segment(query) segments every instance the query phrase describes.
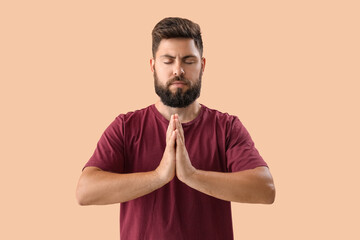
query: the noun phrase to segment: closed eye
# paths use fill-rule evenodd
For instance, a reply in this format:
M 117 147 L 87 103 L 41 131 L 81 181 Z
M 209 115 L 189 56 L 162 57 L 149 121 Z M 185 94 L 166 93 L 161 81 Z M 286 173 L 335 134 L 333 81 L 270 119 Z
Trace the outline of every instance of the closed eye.
M 197 62 L 197 59 L 195 57 L 189 56 L 187 58 L 186 56 L 183 60 L 184 63 L 187 64 L 193 64 Z

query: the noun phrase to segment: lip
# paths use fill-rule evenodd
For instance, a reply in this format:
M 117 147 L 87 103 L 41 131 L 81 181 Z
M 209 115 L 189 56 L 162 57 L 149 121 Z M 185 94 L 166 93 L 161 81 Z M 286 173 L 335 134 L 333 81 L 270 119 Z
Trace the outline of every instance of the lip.
M 186 83 L 182 81 L 176 81 L 171 84 L 172 85 L 180 86 L 181 84 L 181 86 L 186 85 Z

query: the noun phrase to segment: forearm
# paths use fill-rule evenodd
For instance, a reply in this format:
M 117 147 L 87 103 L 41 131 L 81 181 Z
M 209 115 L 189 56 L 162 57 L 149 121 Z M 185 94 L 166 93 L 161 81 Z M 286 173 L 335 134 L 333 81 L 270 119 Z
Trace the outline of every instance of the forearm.
M 80 205 L 101 205 L 125 202 L 145 195 L 165 185 L 164 181 L 160 179 L 156 171 L 125 174 L 119 174 L 103 171 L 97 168 L 89 167 L 84 170 L 79 181 L 76 193 L 78 201 Z
M 197 170 L 192 174 L 192 176 L 184 181 L 187 185 L 199 191 L 214 197 L 228 201 L 232 201 L 244 203 L 262 203 L 269 204 L 273 203 L 275 196 L 275 190 L 272 178 L 270 173 L 266 167 L 259 167 L 259 168 L 237 172 L 230 173 L 216 172 Z

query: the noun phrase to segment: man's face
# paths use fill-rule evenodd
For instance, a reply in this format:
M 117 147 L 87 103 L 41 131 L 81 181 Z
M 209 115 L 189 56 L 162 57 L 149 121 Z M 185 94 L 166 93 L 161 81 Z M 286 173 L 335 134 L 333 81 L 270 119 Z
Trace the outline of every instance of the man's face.
M 160 43 L 155 58 L 151 60 L 151 67 L 154 74 L 154 79 L 155 91 L 165 105 L 178 108 L 187 106 L 196 100 L 200 96 L 201 83 L 201 79 L 205 64 L 205 59 L 201 57 L 199 52 L 196 47 L 193 39 L 175 38 L 170 39 L 163 39 Z

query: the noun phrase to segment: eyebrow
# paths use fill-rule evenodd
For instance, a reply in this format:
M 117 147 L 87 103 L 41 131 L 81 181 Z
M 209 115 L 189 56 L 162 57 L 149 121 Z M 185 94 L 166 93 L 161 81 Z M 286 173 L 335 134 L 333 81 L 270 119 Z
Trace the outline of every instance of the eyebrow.
M 166 54 L 165 55 L 161 55 L 160 58 L 166 58 L 175 59 L 176 57 Z M 182 59 L 195 58 L 197 58 L 197 56 L 190 54 L 191 55 L 187 55 L 183 57 L 182 58 Z

